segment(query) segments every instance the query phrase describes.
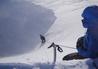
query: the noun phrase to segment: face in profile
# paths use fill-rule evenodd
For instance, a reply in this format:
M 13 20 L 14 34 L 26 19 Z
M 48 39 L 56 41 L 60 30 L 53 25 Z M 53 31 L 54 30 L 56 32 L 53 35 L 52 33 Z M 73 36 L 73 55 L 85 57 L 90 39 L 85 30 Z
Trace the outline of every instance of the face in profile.
M 96 10 L 96 8 L 98 9 L 98 7 L 95 6 L 89 7 L 85 9 L 84 12 L 82 14 L 83 19 L 82 19 L 82 23 L 84 28 L 87 28 L 87 32 L 90 33 L 93 37 L 98 38 L 98 18 L 97 19 L 98 11 Z M 95 11 L 97 11 L 96 13 Z M 95 8 L 96 7 L 96 8 Z

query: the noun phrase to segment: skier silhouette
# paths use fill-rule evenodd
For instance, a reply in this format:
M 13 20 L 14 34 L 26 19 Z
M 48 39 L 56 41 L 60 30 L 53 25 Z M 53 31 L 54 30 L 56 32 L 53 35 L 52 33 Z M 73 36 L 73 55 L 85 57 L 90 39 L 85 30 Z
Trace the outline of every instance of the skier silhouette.
M 72 53 L 67 55 L 63 57 L 63 60 L 68 60 L 77 59 L 81 59 L 90 58 L 95 59 L 93 58 L 98 58 L 98 6 L 97 6 L 93 5 L 95 6 L 90 6 L 84 9 L 83 13 L 82 14 L 83 20 L 82 21 L 83 27 L 87 29 L 87 30 L 84 36 L 83 36 L 78 39 L 76 47 L 78 52 Z
M 42 44 L 46 42 L 46 40 L 44 36 L 40 34 L 41 44 L 42 42 Z

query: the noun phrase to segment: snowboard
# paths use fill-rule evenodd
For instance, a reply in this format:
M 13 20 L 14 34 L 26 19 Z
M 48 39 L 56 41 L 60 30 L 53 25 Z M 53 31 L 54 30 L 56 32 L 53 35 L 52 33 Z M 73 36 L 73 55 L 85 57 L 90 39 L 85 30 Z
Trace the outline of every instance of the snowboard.
M 80 55 L 76 52 L 74 53 L 69 54 L 65 56 L 64 56 L 62 60 L 75 60 L 73 59 L 77 60 L 80 59 L 84 59 L 86 58 Z

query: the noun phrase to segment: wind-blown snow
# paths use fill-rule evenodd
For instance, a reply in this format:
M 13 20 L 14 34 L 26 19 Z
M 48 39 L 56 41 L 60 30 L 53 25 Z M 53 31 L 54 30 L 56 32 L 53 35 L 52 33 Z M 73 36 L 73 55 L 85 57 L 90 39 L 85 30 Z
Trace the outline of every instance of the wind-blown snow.
M 2 8 L 2 15 L 0 12 L 0 18 L 2 18 L 6 15 L 7 19 L 9 20 L 9 19 L 13 21 L 9 22 L 11 21 L 5 21 L 3 22 L 5 23 L 0 23 L 2 26 L 0 25 L 0 28 L 4 29 L 3 26 L 4 26 L 8 27 L 6 29 L 6 33 L 4 37 L 6 36 L 5 41 L 6 42 L 10 41 L 6 39 L 9 38 L 13 36 L 12 40 L 17 40 L 16 45 L 18 41 L 20 43 L 19 47 L 17 47 L 13 48 L 9 45 L 11 48 L 10 50 L 14 51 L 18 49 L 17 48 L 20 50 L 19 53 L 24 48 L 25 48 L 23 52 L 27 50 L 32 50 L 33 47 L 36 47 L 36 51 L 32 51 L 26 54 L 21 54 L 23 55 L 9 57 L 3 58 L 0 59 L 0 63 L 29 63 L 29 64 L 34 66 L 33 69 L 49 69 L 52 65 L 51 64 L 53 60 L 53 49 L 47 49 L 48 46 L 53 42 L 59 45 L 60 45 L 61 49 L 62 47 L 64 51 L 63 53 L 59 53 L 57 50 L 57 62 L 55 68 L 56 69 L 94 69 L 93 64 L 92 66 L 92 61 L 91 59 L 81 60 L 63 61 L 62 60 L 62 59 L 65 55 L 76 51 L 75 46 L 76 48 L 76 42 L 78 38 L 79 37 L 85 34 L 85 30 L 82 26 L 81 19 L 82 19 L 81 14 L 83 11 L 83 9 L 89 5 L 96 4 L 98 3 L 97 0 L 92 1 L 92 0 L 53 0 L 27 0 L 27 2 L 20 0 L 16 1 L 14 0 L 10 0 L 10 2 L 8 2 L 5 0 L 4 1 L 8 4 L 0 4 Z M 39 36 L 40 33 L 44 35 L 45 36 L 47 41 L 46 42 L 44 45 L 41 45 L 40 41 Z M 1 53 L 1 56 L 3 55 L 2 53 L 5 52 L 6 54 L 5 49 L 7 48 L 1 48 L 5 50 Z M 8 30 L 13 30 L 9 32 L 7 32 Z M 12 29 L 12 25 L 9 24 L 13 24 L 13 29 Z M 19 13 L 19 15 L 16 15 L 16 13 Z M 10 16 L 12 18 L 9 18 L 9 14 Z M 33 17 L 35 19 L 32 19 L 32 15 Z M 28 2 L 32 2 L 32 4 L 30 3 Z M 14 32 L 14 36 L 12 35 Z M 12 43 L 15 41 L 11 41 Z M 23 44 L 21 44 L 22 42 L 23 40 Z M 14 12 L 12 13 L 11 11 L 13 11 Z M 10 6 L 7 5 L 10 4 Z M 8 23 L 6 24 L 5 24 L 6 22 Z M 14 11 L 12 10 L 13 9 L 14 9 Z M 10 11 L 8 11 L 9 9 Z M 5 44 L 4 46 L 6 46 Z M 14 54 L 16 54 L 15 52 Z M 5 8 L 7 9 L 4 9 Z M 6 14 L 5 13 L 6 11 Z M 13 15 L 14 14 L 14 17 Z M 3 25 L 4 24 L 6 25 Z M 10 37 L 7 37 L 8 36 Z M 15 37 L 16 36 L 18 37 Z M 25 45 L 26 44 L 28 45 Z M 69 47 L 71 48 L 68 48 Z M 8 52 L 9 54 L 9 51 Z

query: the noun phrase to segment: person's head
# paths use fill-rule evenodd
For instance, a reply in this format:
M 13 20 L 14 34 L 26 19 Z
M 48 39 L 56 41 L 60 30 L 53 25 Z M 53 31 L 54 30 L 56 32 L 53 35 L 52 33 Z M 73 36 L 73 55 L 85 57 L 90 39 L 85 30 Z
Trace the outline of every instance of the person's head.
M 95 6 L 90 6 L 84 9 L 83 13 L 82 14 L 83 19 L 82 22 L 84 27 L 87 28 L 88 28 L 96 24 L 98 24 L 98 6 L 97 6 L 93 5 Z
M 85 28 L 89 29 L 91 33 L 98 33 L 98 6 L 94 5 L 95 6 L 90 6 L 84 9 L 83 13 L 82 14 L 83 20 L 82 21 L 84 28 Z M 97 36 L 98 36 L 98 35 L 97 34 Z

